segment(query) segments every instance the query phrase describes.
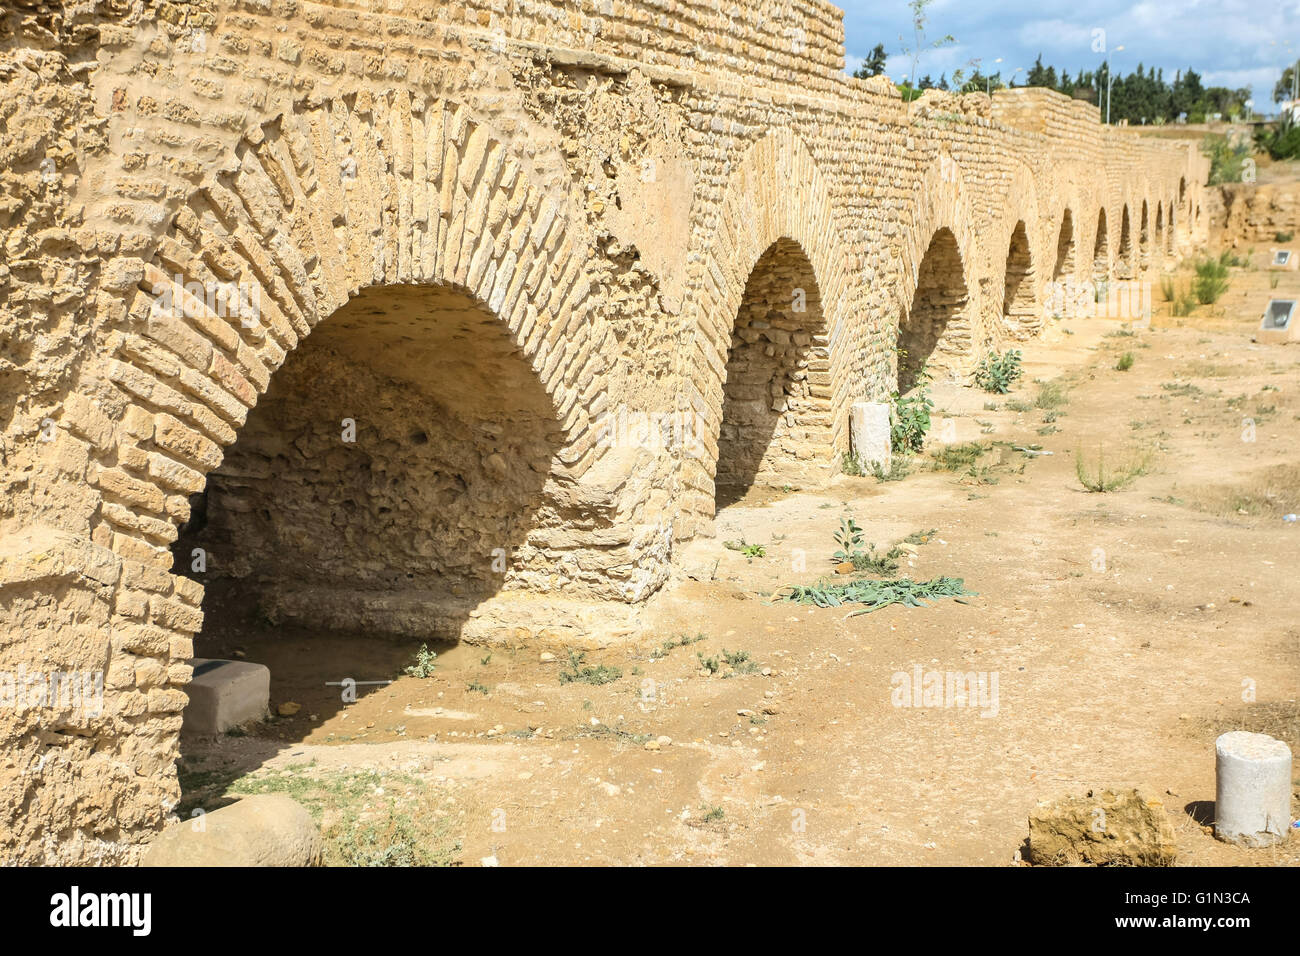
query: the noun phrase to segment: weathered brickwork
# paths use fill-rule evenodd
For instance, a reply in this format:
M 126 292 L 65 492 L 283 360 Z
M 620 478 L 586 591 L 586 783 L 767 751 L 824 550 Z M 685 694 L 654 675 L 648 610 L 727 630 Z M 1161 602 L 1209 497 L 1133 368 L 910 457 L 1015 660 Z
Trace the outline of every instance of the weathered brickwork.
M 1089 107 L 1037 89 L 962 96 L 935 92 L 906 105 L 888 83 L 844 76 L 841 13 L 820 0 L 770 0 L 740 5 L 664 0 L 353 0 L 94 0 L 76 5 L 18 0 L 0 16 L 0 535 L 0 672 L 103 672 L 102 712 L 55 703 L 0 711 L 0 860 L 128 861 L 175 803 L 177 742 L 206 581 L 244 580 L 272 615 L 320 624 L 493 640 L 582 640 L 586 606 L 634 607 L 668 580 L 677 543 L 710 530 L 719 495 L 735 482 L 814 483 L 829 477 L 847 448 L 850 405 L 883 400 L 927 358 L 936 374 L 964 376 L 985 349 L 1031 337 L 1043 327 L 1046 282 L 1148 275 L 1199 241 L 1206 163 L 1192 149 L 1102 128 Z

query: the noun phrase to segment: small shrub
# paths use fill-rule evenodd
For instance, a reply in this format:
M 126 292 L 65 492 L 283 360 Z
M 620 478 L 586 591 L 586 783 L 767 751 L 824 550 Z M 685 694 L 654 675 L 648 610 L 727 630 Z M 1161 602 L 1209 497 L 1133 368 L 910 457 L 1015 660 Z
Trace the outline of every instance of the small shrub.
M 1068 392 L 1064 385 L 1058 382 L 1040 382 L 1038 391 L 1035 398 L 1034 404 L 1038 409 L 1048 412 L 1055 412 L 1067 405 L 1069 401 Z
M 1107 462 L 1103 448 L 1099 446 L 1095 462 L 1086 461 L 1081 449 L 1076 451 L 1075 463 L 1076 467 L 1076 476 L 1083 487 L 1089 492 L 1102 493 L 1118 490 L 1126 486 L 1138 477 L 1147 473 L 1151 458 L 1150 453 L 1131 455 L 1116 461 Z
M 1195 265 L 1196 277 L 1193 283 L 1193 293 L 1200 304 L 1206 305 L 1215 303 L 1229 287 L 1228 270 L 1228 261 L 1223 256 L 1219 259 L 1205 259 Z
M 1277 243 L 1289 243 L 1294 237 L 1294 231 L 1279 231 L 1275 233 L 1274 239 Z
M 1118 371 L 1128 371 L 1133 367 L 1135 360 L 1134 356 L 1132 352 L 1124 352 L 1119 358 L 1115 366 Z
M 420 678 L 427 678 L 432 676 L 436 668 L 435 661 L 437 653 L 429 650 L 426 644 L 422 644 L 415 656 L 415 661 L 404 669 L 406 674 Z
M 593 666 L 585 664 L 585 652 L 569 651 L 568 669 L 561 669 L 558 676 L 561 684 L 576 682 L 598 685 L 609 683 L 621 679 L 623 673 L 619 668 L 605 665 Z
M 881 482 L 901 480 L 911 472 L 911 465 L 907 459 L 900 456 L 891 459 L 891 467 L 889 472 L 885 472 L 880 462 L 871 462 L 872 476 Z
M 1160 288 L 1163 301 L 1173 303 L 1177 297 L 1177 291 L 1175 279 L 1172 275 L 1162 275 L 1160 279 Z
M 991 351 L 981 361 L 975 372 L 975 383 L 988 392 L 1004 394 L 1010 390 L 1011 385 L 1023 375 L 1021 364 L 1021 353 L 1014 348 L 1002 353 Z

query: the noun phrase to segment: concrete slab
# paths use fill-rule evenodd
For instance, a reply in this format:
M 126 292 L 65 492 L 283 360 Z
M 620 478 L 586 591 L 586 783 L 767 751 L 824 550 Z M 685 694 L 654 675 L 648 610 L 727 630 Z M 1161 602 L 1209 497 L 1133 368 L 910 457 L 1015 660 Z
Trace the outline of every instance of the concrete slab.
M 264 718 L 268 712 L 270 672 L 266 666 L 249 662 L 196 658 L 190 662 L 195 670 L 187 690 L 191 701 L 184 711 L 183 731 L 200 734 L 219 734 L 248 721 Z

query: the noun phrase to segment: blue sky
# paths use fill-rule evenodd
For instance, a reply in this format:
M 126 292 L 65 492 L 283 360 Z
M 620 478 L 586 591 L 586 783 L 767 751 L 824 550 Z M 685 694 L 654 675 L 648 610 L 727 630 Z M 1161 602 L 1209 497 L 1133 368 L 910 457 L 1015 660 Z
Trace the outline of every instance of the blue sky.
M 1271 92 L 1283 66 L 1300 56 L 1300 0 L 1159 0 L 1155 2 L 1030 0 L 995 2 L 991 0 L 936 0 L 927 8 L 929 40 L 952 34 L 958 42 L 922 53 L 917 77 L 930 73 L 934 78 L 962 67 L 969 75 L 968 61 L 980 56 L 985 72 L 1001 70 L 1005 79 L 1018 67 L 1029 68 L 1041 51 L 1044 64 L 1070 70 L 1095 69 L 1106 55 L 1093 51 L 1094 30 L 1101 29 L 1117 72 L 1130 73 L 1140 61 L 1145 67 L 1163 67 L 1168 81 L 1175 70 L 1190 67 L 1201 73 L 1205 86 L 1250 87 L 1258 110 L 1272 113 Z M 851 72 L 876 43 L 883 42 L 889 55 L 888 73 L 895 80 L 907 75 L 911 61 L 900 51 L 911 44 L 911 17 L 906 0 L 835 0 L 845 12 L 846 64 Z

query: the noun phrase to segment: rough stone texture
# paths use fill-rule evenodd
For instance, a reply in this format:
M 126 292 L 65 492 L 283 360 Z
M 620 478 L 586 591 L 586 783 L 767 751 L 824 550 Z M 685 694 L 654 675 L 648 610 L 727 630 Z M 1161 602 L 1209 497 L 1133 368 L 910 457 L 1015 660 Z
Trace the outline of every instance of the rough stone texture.
M 1297 226 L 1300 222 L 1300 188 L 1292 183 L 1246 184 L 1235 183 L 1218 186 L 1207 193 L 1207 216 L 1212 227 L 1220 230 L 1223 240 L 1234 246 L 1244 243 L 1261 243 L 1293 249 L 1300 247 Z M 1290 240 L 1279 243 L 1276 238 L 1279 233 L 1291 236 Z
M 242 579 L 270 615 L 311 625 L 508 640 L 607 640 L 585 608 L 599 600 L 623 613 L 664 584 L 679 541 L 711 532 L 720 478 L 796 484 L 825 481 L 849 445 L 849 407 L 882 400 L 927 357 L 937 374 L 962 377 L 985 349 L 1035 333 L 1046 280 L 1136 274 L 1188 251 L 1205 232 L 1201 208 L 1207 165 L 1195 148 L 1102 129 L 1093 108 L 1040 89 L 960 96 L 933 91 L 906 105 L 888 83 L 845 76 L 841 12 L 821 0 L 771 0 L 728 6 L 645 0 L 429 3 L 424 0 L 90 0 L 77 4 L 19 0 L 0 11 L 0 603 L 0 668 L 102 674 L 102 711 L 48 707 L 0 712 L 0 861 L 118 862 L 158 829 L 179 795 L 173 766 L 206 580 Z M 1166 238 L 1141 255 L 1144 205 Z M 612 432 L 610 420 L 649 422 L 641 440 Z
M 294 867 L 317 866 L 321 863 L 322 843 L 319 829 L 308 810 L 282 793 L 247 796 L 230 805 L 188 820 L 180 820 L 162 830 L 142 854 L 141 865 L 152 867 Z
M 1175 835 L 1161 799 L 1147 787 L 1123 790 L 1094 790 L 1081 797 L 1066 797 L 1056 801 L 1040 803 L 1029 815 L 1029 861 L 1037 865 L 1065 865 L 1080 864 L 1134 866 L 1168 866 L 1174 863 L 1176 855 Z

